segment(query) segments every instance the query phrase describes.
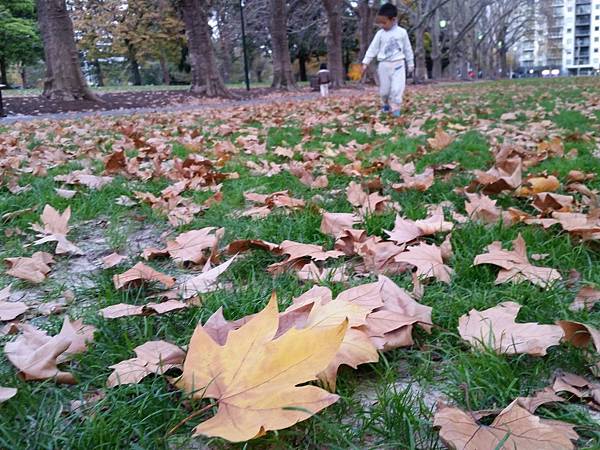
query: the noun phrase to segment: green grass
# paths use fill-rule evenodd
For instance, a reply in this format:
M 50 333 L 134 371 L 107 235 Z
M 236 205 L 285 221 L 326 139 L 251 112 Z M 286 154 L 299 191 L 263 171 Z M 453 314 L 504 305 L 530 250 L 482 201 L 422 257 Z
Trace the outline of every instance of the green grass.
M 20 381 L 4 354 L 0 354 L 0 386 L 18 386 L 18 396 L 0 405 L 0 448 L 20 449 L 157 448 L 207 448 L 347 449 L 351 448 L 438 449 L 437 433 L 432 426 L 435 399 L 440 396 L 460 407 L 478 409 L 503 408 L 516 397 L 529 395 L 549 384 L 555 371 L 561 369 L 589 377 L 587 353 L 566 344 L 551 348 L 546 357 L 498 355 L 489 350 L 473 351 L 457 334 L 458 319 L 472 309 L 486 309 L 508 300 L 523 305 L 517 321 L 550 324 L 560 319 L 573 319 L 600 328 L 599 310 L 574 312 L 568 308 L 578 289 L 561 280 L 545 291 L 529 283 L 494 285 L 497 269 L 490 266 L 473 266 L 473 259 L 495 240 L 507 247 L 521 232 L 529 253 L 549 254 L 536 264 L 559 269 L 565 281 L 572 269 L 580 273 L 582 282 L 600 285 L 600 255 L 596 243 L 579 242 L 556 227 L 486 225 L 468 222 L 451 232 L 454 255 L 448 264 L 456 271 L 451 283 L 428 282 L 421 303 L 432 307 L 435 326 L 430 334 L 416 329 L 414 346 L 383 353 L 379 362 L 339 371 L 337 391 L 341 400 L 309 420 L 243 445 L 232 445 L 218 439 L 191 438 L 193 427 L 212 413 L 194 419 L 169 436 L 168 431 L 191 413 L 189 398 L 161 377 L 148 377 L 138 385 L 105 388 L 111 365 L 134 356 L 133 348 L 149 340 L 162 339 L 186 347 L 195 327 L 222 306 L 226 319 L 238 319 L 263 309 L 272 291 L 277 291 L 281 310 L 311 286 L 289 273 L 273 277 L 264 269 L 281 258 L 256 249 L 234 263 L 223 276 L 226 288 L 203 296 L 201 305 L 167 315 L 103 320 L 96 311 L 121 302 L 143 305 L 157 290 L 156 285 L 117 291 L 111 278 L 140 260 L 138 252 L 146 246 L 157 246 L 181 232 L 208 226 L 226 228 L 222 246 L 236 239 L 263 239 L 277 243 L 287 239 L 333 248 L 333 239 L 320 232 L 321 208 L 333 212 L 352 212 L 344 192 L 350 181 L 368 181 L 381 176 L 383 191 L 402 207 L 402 214 L 411 219 L 425 218 L 428 205 L 448 201 L 457 212 L 464 214 L 464 198 L 459 191 L 471 181 L 473 169 L 487 170 L 493 163 L 496 141 L 509 142 L 515 136 L 493 132 L 504 112 L 519 111 L 515 124 L 527 139 L 528 122 L 546 120 L 555 125 L 548 133 L 563 138 L 566 152 L 577 149 L 576 157 L 550 158 L 526 171 L 533 174 L 545 171 L 556 174 L 564 184 L 569 170 L 600 173 L 600 161 L 594 154 L 597 139 L 600 114 L 588 114 L 584 103 L 600 96 L 600 81 L 593 79 L 554 79 L 438 86 L 410 92 L 412 103 L 406 119 L 425 118 L 428 136 L 409 137 L 404 126 L 395 124 L 390 136 L 361 132 L 376 103 L 368 96 L 351 103 L 340 103 L 350 122 L 340 127 L 334 114 L 307 133 L 302 122 L 312 115 L 311 104 L 275 109 L 280 123 L 268 124 L 252 112 L 232 124 L 245 128 L 252 126 L 268 147 L 301 145 L 306 152 L 343 147 L 353 140 L 371 147 L 357 155 L 365 168 L 392 155 L 402 161 L 414 160 L 418 172 L 433 164 L 459 163 L 447 179 L 438 175 L 430 190 L 397 192 L 389 187 L 400 179 L 389 167 L 355 179 L 342 174 L 329 174 L 329 187 L 310 190 L 285 170 L 271 177 L 251 175 L 244 162 L 264 160 L 282 163 L 287 159 L 269 153 L 263 157 L 237 154 L 220 170 L 239 173 L 239 179 L 225 180 L 222 185 L 223 201 L 198 214 L 190 224 L 173 228 L 162 215 L 146 205 L 131 207 L 116 205 L 115 200 L 136 190 L 158 194 L 173 181 L 163 177 L 144 181 L 120 175 L 100 191 L 76 186 L 77 194 L 69 201 L 57 195 L 54 177 L 89 165 L 85 153 L 48 170 L 46 177 L 16 172 L 20 186 L 31 185 L 29 190 L 16 195 L 0 186 L 0 212 L 32 208 L 17 217 L 0 221 L 0 258 L 29 255 L 37 250 L 52 251 L 53 245 L 23 246 L 34 241 L 30 224 L 37 221 L 45 204 L 72 211 L 70 239 L 90 252 L 94 261 L 116 250 L 130 257 L 119 267 L 82 274 L 87 283 L 66 282 L 74 260 L 58 255 L 59 269 L 39 287 L 0 273 L 0 288 L 12 282 L 15 290 L 36 294 L 43 302 L 60 298 L 64 289 L 73 289 L 76 299 L 68 313 L 98 328 L 91 348 L 66 366 L 79 381 L 73 386 Z M 155 122 L 119 118 L 120 125 L 140 126 L 145 133 L 166 131 L 172 158 L 184 159 L 194 153 L 178 139 L 196 127 L 209 144 L 196 150 L 200 156 L 213 160 L 212 144 L 222 139 L 235 140 L 244 130 L 223 138 L 217 133 L 214 119 L 197 116 L 192 121 L 174 114 Z M 280 209 L 261 220 L 236 217 L 246 207 L 243 192 L 271 193 L 281 189 L 307 202 L 306 208 L 291 212 Z M 586 406 L 573 402 L 540 408 L 540 416 L 572 422 L 581 436 L 579 448 L 600 448 L 600 433 Z M 64 122 L 61 129 L 46 134 L 23 131 L 21 137 L 31 155 L 39 156 L 45 147 L 77 151 L 76 122 Z M 101 153 L 90 162 L 95 174 L 102 172 L 101 158 L 122 135 L 111 119 L 103 119 L 87 131 Z M 459 124 L 467 128 L 443 151 L 420 153 L 438 125 L 445 127 Z M 368 216 L 360 227 L 379 237 L 394 226 L 395 212 Z M 495 197 L 503 208 L 514 206 L 535 213 L 528 200 L 504 194 Z M 63 316 L 32 319 L 32 323 L 53 334 L 59 331 Z M 189 271 L 166 260 L 152 260 L 148 265 L 175 276 Z M 106 395 L 99 401 L 73 412 L 68 405 L 100 391 Z M 326 283 L 335 292 L 374 280 L 374 276 L 345 283 Z M 391 277 L 399 286 L 412 290 L 411 275 L 407 273 Z M 183 194 L 200 204 L 213 193 L 194 190 Z M 353 163 L 340 154 L 322 165 Z M 600 176 L 586 183 L 591 189 L 600 189 Z M 142 153 L 134 147 L 126 149 L 129 158 Z M 494 127 L 480 127 L 480 120 L 490 120 Z M 443 235 L 425 239 L 440 245 Z M 530 120 L 525 113 L 535 110 L 538 116 Z M 8 343 L 14 336 L 3 336 L 0 340 Z M 527 141 L 537 146 L 537 137 Z

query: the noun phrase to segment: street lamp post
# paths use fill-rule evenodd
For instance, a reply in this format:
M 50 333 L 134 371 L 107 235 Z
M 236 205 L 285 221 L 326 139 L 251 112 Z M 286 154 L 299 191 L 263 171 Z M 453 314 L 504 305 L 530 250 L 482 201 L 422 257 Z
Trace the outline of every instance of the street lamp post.
M 243 49 L 244 69 L 245 80 L 246 90 L 250 90 L 249 70 L 248 63 L 247 51 L 246 40 L 245 28 L 244 11 L 244 0 L 239 0 L 240 13 L 241 21 L 242 45 Z

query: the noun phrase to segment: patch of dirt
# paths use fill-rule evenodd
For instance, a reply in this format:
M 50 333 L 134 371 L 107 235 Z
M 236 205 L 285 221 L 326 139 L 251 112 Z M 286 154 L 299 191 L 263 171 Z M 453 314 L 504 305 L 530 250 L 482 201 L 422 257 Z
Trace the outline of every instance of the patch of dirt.
M 101 111 L 140 108 L 155 108 L 219 102 L 223 103 L 224 99 L 212 99 L 199 94 L 194 94 L 187 90 L 170 90 L 152 91 L 150 86 L 148 91 L 96 93 L 103 102 L 99 103 L 87 100 L 65 101 L 45 99 L 40 96 L 19 96 L 11 97 L 9 92 L 4 91 L 4 105 L 5 113 L 9 115 L 36 115 L 52 113 L 88 111 Z M 229 90 L 240 100 L 246 100 L 261 97 L 274 92 L 269 88 L 256 88 L 249 91 L 241 89 L 233 89 Z

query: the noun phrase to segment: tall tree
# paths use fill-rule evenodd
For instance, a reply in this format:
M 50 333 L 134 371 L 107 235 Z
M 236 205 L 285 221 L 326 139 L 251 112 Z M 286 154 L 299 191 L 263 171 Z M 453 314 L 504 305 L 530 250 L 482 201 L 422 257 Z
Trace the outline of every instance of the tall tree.
M 46 74 L 42 96 L 65 100 L 77 100 L 84 99 L 97 101 L 99 100 L 90 90 L 81 70 L 78 52 L 75 43 L 72 23 L 67 10 L 65 0 L 37 0 L 37 10 L 39 27 L 43 41 L 46 69 Z
M 356 11 L 359 21 L 358 27 L 359 43 L 359 49 L 358 60 L 362 61 L 370 44 L 375 34 L 375 27 L 374 22 L 379 6 L 378 2 L 370 0 L 359 0 L 356 7 Z M 370 82 L 378 82 L 377 77 L 377 73 L 374 68 L 374 65 L 370 65 L 365 76 L 365 81 Z
M 331 85 L 334 87 L 341 87 L 344 83 L 344 77 L 343 50 L 342 46 L 343 34 L 343 25 L 342 21 L 344 4 L 344 0 L 323 0 L 323 4 L 326 12 L 328 26 L 327 39 L 327 50 L 328 66 L 331 76 Z
M 290 89 L 295 87 L 295 82 L 292 70 L 290 56 L 287 23 L 287 9 L 286 0 L 270 0 L 270 25 L 271 43 L 273 59 L 273 76 L 272 87 L 278 89 Z
M 188 43 L 189 59 L 192 70 L 192 77 L 191 92 L 202 93 L 210 97 L 227 97 L 231 96 L 224 84 L 220 75 L 212 44 L 212 30 L 208 22 L 209 8 L 206 0 L 178 0 L 180 13 L 183 19 Z

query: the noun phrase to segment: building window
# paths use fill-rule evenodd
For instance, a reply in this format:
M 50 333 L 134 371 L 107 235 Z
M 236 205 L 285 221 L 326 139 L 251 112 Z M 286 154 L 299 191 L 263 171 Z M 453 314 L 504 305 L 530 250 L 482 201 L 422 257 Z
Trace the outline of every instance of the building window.
M 594 53 L 598 53 L 599 51 L 598 47 L 597 49 L 596 47 L 594 50 Z
M 594 42 L 599 42 L 600 40 L 600 38 L 599 37 L 595 37 L 594 40 Z
M 596 21 L 600 20 L 600 15 L 596 16 L 595 15 L 595 19 Z
M 595 29 L 595 31 L 600 31 L 600 26 L 596 26 Z
M 568 12 L 572 12 L 573 11 L 573 7 L 571 6 L 572 7 L 568 7 L 567 10 Z

